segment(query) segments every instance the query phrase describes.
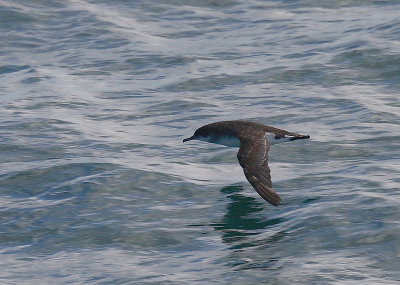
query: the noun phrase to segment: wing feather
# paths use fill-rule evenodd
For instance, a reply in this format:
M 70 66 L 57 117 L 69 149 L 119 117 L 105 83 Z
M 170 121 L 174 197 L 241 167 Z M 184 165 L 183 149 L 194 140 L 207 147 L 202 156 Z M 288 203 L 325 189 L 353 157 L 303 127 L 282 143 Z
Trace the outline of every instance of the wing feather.
M 270 170 L 268 166 L 268 157 L 269 145 L 265 137 L 264 132 L 260 132 L 258 135 L 254 136 L 254 132 L 251 137 L 242 138 L 241 142 L 241 146 L 237 155 L 239 162 L 243 169 L 247 179 L 260 196 L 274 206 L 279 206 L 281 199 L 272 188 Z

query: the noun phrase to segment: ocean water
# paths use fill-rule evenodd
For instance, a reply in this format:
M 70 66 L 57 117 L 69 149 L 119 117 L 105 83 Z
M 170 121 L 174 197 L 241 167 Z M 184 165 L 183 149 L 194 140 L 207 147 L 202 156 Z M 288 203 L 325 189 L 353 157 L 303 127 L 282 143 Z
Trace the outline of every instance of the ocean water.
M 30 0 L 0 0 L 0 284 L 400 284 L 400 3 L 396 1 L 308 1 L 166 0 L 158 1 Z M 246 180 L 236 158 L 237 150 L 200 142 L 182 143 L 182 139 L 192 135 L 195 129 L 207 123 L 232 119 L 245 119 L 309 135 L 312 139 L 271 146 L 270 157 L 273 184 L 283 204 L 275 208 L 261 199 Z

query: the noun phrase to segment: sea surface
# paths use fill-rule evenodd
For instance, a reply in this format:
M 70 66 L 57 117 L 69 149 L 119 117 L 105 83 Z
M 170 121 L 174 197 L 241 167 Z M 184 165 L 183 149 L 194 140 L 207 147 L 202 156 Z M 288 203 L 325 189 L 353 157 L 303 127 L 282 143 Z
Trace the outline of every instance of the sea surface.
M 333 1 L 185 0 L 136 1 L 119 0 L 0 0 L 0 284 L 390 284 L 400 284 L 400 1 L 344 0 Z M 236 158 L 236 149 L 200 142 L 181 143 L 203 124 L 232 119 L 245 119 L 308 135 L 311 139 L 270 146 L 269 160 L 274 188 L 283 200 L 279 207 L 272 206 L 259 197 L 246 180 Z

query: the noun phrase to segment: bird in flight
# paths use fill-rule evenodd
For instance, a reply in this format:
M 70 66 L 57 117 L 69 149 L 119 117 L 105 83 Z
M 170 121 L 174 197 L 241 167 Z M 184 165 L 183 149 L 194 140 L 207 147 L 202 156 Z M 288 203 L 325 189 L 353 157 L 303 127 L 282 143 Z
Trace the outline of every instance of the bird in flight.
M 268 152 L 270 149 L 270 145 L 283 142 L 310 138 L 310 135 L 302 135 L 258 123 L 238 120 L 232 121 L 223 121 L 210 124 L 201 127 L 197 129 L 192 137 L 186 138 L 182 141 L 198 140 L 233 147 L 239 147 L 237 157 L 247 179 L 260 196 L 272 205 L 279 206 L 281 199 L 272 187 L 270 171 L 268 164 Z

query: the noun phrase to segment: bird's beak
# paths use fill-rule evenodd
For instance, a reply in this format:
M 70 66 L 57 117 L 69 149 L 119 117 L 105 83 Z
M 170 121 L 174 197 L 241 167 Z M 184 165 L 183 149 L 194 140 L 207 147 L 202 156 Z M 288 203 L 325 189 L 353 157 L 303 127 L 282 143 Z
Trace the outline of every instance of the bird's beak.
M 183 142 L 189 141 L 195 139 L 192 137 L 188 138 L 183 139 Z

